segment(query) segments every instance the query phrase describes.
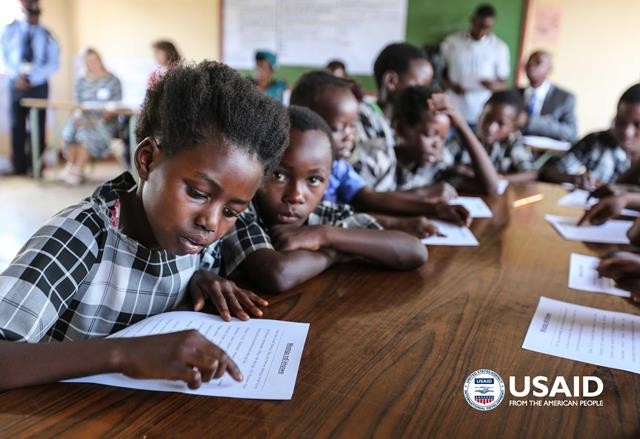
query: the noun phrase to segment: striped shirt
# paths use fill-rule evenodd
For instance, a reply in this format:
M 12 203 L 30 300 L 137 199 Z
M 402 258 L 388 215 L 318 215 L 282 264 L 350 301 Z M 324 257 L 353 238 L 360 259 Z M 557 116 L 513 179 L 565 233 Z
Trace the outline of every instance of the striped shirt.
M 589 134 L 572 146 L 570 150 L 558 160 L 550 161 L 548 166 L 554 166 L 561 172 L 572 175 L 577 175 L 586 171 L 590 172 L 594 178 L 606 184 L 615 182 L 619 176 L 627 170 L 630 166 L 630 160 L 625 149 L 621 147 L 613 134 L 610 130 L 606 130 Z
M 137 186 L 131 174 L 125 173 L 97 188 L 92 196 L 59 212 L 31 237 L 5 271 L 0 274 L 0 339 L 31 342 L 46 341 L 72 341 L 106 336 L 147 317 L 173 309 L 184 297 L 192 275 L 199 267 L 217 271 L 220 265 L 218 241 L 198 255 L 177 256 L 160 249 L 149 249 L 123 234 L 112 225 L 112 217 L 117 214 L 115 207 L 122 193 L 136 190 Z
M 359 119 L 357 125 L 357 141 L 353 156 L 351 160 L 354 168 L 366 182 L 368 186 L 372 187 L 375 191 L 380 192 L 392 191 L 396 189 L 395 170 L 397 162 L 394 149 L 395 145 L 395 137 L 391 127 L 377 104 L 361 102 L 359 106 Z

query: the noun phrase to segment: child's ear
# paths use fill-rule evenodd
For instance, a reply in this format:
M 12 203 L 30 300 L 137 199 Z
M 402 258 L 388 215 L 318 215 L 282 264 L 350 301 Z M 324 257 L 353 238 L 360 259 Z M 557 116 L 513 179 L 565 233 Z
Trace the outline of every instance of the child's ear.
M 383 75 L 382 79 L 382 83 L 385 89 L 392 92 L 396 92 L 399 80 L 399 76 L 396 72 L 392 71 L 386 71 Z
M 133 158 L 136 169 L 140 179 L 145 181 L 148 180 L 152 162 L 156 160 L 160 152 L 160 150 L 155 140 L 151 137 L 147 137 L 141 141 L 138 145 Z

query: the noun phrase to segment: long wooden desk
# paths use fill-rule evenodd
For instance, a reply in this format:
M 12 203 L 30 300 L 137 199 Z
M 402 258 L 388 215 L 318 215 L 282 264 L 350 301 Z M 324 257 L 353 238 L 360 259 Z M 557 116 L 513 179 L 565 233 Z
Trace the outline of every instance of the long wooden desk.
M 292 291 L 273 298 L 265 317 L 311 323 L 293 400 L 284 402 L 240 400 L 138 391 L 84 384 L 54 384 L 0 393 L 0 438 L 23 435 L 93 437 L 101 436 L 150 437 L 357 437 L 492 437 L 638 437 L 640 424 L 640 382 L 639 375 L 522 350 L 521 345 L 540 296 L 616 311 L 639 314 L 639 309 L 628 300 L 612 296 L 568 290 L 567 281 L 570 252 L 600 254 L 614 247 L 565 241 L 544 221 L 544 213 L 576 214 L 580 212 L 556 206 L 556 199 L 564 192 L 559 187 L 531 183 L 509 188 L 505 196 L 487 200 L 495 216 L 487 220 L 475 220 L 473 228 L 481 244 L 476 248 L 431 247 L 429 262 L 417 272 L 389 273 L 362 265 L 338 266 Z M 604 381 L 604 407 L 509 407 L 507 399 L 493 411 L 481 412 L 469 407 L 462 394 L 465 377 L 481 367 L 495 370 L 506 380 L 509 375 L 518 377 L 542 375 L 566 377 L 595 375 Z M 542 191 L 544 201 L 513 210 L 511 201 Z
M 98 108 L 94 105 L 86 105 L 78 103 L 65 101 L 58 101 L 47 99 L 25 98 L 19 102 L 24 107 L 29 108 L 30 112 L 29 119 L 32 166 L 32 170 L 34 178 L 40 178 L 41 159 L 40 152 L 38 147 L 41 134 L 39 127 L 39 110 L 52 109 L 50 110 L 73 111 L 77 109 L 84 111 L 95 111 L 99 109 L 107 110 L 115 114 L 129 116 L 129 149 L 132 157 L 136 147 L 135 127 L 137 120 L 138 109 L 126 106 L 118 105 L 111 103 L 105 103 L 104 108 Z

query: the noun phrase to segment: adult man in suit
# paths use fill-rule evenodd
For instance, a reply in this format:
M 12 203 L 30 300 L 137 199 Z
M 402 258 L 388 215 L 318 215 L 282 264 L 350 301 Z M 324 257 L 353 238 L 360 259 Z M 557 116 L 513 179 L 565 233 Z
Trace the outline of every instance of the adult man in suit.
M 21 0 L 25 16 L 24 20 L 15 20 L 4 28 L 0 37 L 0 49 L 9 82 L 10 96 L 13 172 L 17 174 L 25 174 L 30 164 L 25 149 L 26 135 L 27 137 L 26 123 L 28 116 L 28 109 L 19 105 L 22 98 L 48 98 L 48 81 L 58 68 L 59 64 L 59 48 L 58 44 L 49 31 L 39 23 L 41 11 L 37 0 Z M 40 110 L 39 117 L 40 145 L 31 145 L 32 150 L 37 147 L 41 153 L 44 149 L 45 121 L 46 111 Z
M 523 130 L 524 135 L 543 136 L 563 141 L 574 142 L 576 134 L 575 95 L 551 83 L 548 78 L 552 66 L 550 53 L 543 51 L 537 51 L 531 54 L 526 64 L 526 74 L 530 83 L 529 87 L 519 89 L 524 99 L 529 120 Z

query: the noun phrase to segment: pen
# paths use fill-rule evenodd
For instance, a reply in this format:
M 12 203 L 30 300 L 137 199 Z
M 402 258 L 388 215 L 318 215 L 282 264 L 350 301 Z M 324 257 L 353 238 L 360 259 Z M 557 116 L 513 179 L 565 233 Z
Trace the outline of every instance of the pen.
M 521 207 L 535 202 L 541 201 L 543 198 L 543 193 L 542 195 L 541 193 L 530 196 L 517 200 L 512 203 L 512 207 L 517 208 L 517 207 Z

